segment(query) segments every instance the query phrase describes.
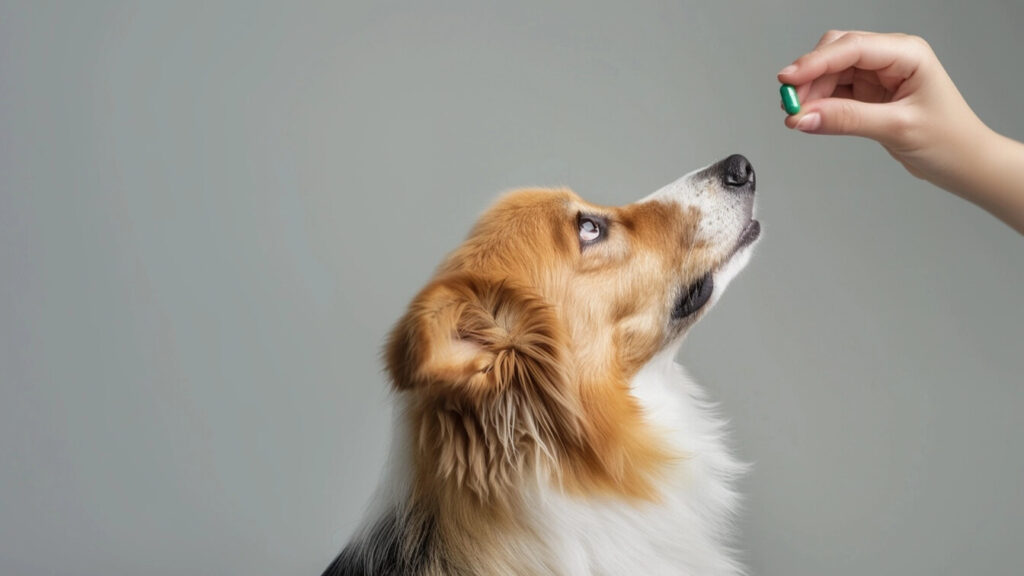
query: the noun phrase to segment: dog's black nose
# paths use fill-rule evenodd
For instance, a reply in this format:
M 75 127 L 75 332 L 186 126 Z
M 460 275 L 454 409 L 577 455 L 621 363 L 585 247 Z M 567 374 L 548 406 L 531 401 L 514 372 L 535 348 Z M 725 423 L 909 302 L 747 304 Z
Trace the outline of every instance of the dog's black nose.
M 749 191 L 753 192 L 755 188 L 755 173 L 753 168 L 747 158 L 739 154 L 735 154 L 730 156 L 721 162 L 721 175 L 723 184 L 728 188 L 740 191 Z

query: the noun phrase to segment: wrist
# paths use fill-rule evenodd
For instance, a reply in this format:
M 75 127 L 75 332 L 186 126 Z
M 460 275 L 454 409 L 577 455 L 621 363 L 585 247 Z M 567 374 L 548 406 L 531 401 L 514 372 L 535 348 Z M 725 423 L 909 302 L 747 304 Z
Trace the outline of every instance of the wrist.
M 929 160 L 932 169 L 923 174 L 926 180 L 967 200 L 977 204 L 984 204 L 988 178 L 991 172 L 990 165 L 998 152 L 1000 136 L 972 114 L 957 126 L 950 126 L 931 136 L 941 145 L 937 147 L 938 153 Z

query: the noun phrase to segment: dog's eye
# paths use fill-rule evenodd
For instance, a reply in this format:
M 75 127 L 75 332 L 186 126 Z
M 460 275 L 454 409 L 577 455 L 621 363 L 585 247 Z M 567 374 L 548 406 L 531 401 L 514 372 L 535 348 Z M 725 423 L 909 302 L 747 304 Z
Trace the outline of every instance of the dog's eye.
M 579 217 L 579 239 L 584 244 L 592 243 L 600 239 L 603 233 L 603 228 L 602 223 L 595 218 L 589 217 Z

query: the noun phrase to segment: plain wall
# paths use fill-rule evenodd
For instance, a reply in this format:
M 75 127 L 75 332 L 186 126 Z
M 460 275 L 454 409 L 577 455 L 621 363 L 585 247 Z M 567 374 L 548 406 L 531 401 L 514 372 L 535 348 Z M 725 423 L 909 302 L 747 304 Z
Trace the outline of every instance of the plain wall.
M 689 339 L 680 357 L 731 418 L 737 454 L 755 465 L 741 487 L 747 498 L 739 544 L 752 573 L 765 575 L 1010 574 L 1024 571 L 1024 239 L 985 213 L 908 175 L 873 141 L 805 136 L 784 129 L 774 74 L 832 27 L 911 32 L 927 38 L 982 119 L 1009 136 L 1024 139 L 1024 7 L 1019 0 L 868 2 L 411 2 L 235 3 L 0 2 L 0 573 L 41 575 L 318 574 L 349 538 L 378 479 L 390 431 L 388 395 L 378 356 L 383 337 L 446 252 L 457 245 L 479 213 L 503 190 L 524 185 L 569 185 L 594 203 L 626 204 L 693 169 L 741 151 L 757 168 L 763 239 L 751 265 Z

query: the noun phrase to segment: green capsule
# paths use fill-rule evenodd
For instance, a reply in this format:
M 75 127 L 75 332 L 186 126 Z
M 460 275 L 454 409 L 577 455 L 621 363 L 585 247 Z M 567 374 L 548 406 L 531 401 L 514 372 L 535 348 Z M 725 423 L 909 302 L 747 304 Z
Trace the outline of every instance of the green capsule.
M 800 105 L 796 89 L 793 85 L 787 84 L 782 84 L 780 88 L 780 92 L 784 109 L 788 115 L 794 115 L 800 112 Z

